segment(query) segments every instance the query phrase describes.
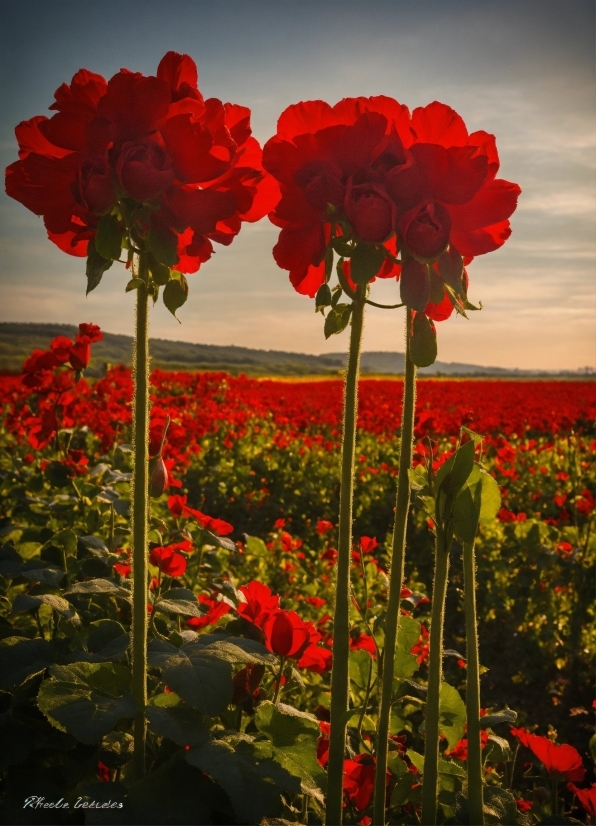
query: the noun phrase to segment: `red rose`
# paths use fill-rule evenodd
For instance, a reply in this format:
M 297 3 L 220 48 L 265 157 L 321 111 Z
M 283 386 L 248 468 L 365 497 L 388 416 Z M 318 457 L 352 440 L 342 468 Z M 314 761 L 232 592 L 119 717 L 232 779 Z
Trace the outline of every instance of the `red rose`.
M 282 197 L 269 218 L 282 230 L 273 252 L 279 266 L 289 271 L 291 281 L 297 292 L 313 296 L 324 281 L 326 251 L 334 225 L 338 236 L 353 231 L 353 240 L 384 245 L 394 257 L 397 253 L 396 232 L 410 255 L 432 263 L 450 246 L 468 258 L 499 248 L 510 234 L 508 218 L 516 208 L 520 187 L 496 177 L 500 164 L 493 136 L 481 131 L 469 134 L 461 117 L 449 107 L 437 101 L 410 113 L 407 108 L 391 98 L 380 96 L 368 98 L 346 98 L 332 107 L 322 101 L 307 101 L 288 107 L 280 117 L 276 134 L 264 147 L 263 165 L 279 183 Z M 376 276 L 399 277 L 400 270 L 387 258 Z M 424 311 L 423 295 L 416 293 L 414 306 Z M 456 279 L 451 269 L 440 277 L 451 285 L 448 277 Z M 435 321 L 448 317 L 443 310 L 436 312 Z
M 81 371 L 89 366 L 91 355 L 91 342 L 87 336 L 81 336 L 79 333 L 74 344 L 70 349 L 69 358 L 70 363 L 74 370 Z
M 86 255 L 89 241 L 94 238 L 100 217 L 110 212 L 123 196 L 139 205 L 151 202 L 142 214 L 141 236 L 153 231 L 178 270 L 193 273 L 212 254 L 212 242 L 230 244 L 244 221 L 255 221 L 271 210 L 278 198 L 277 185 L 263 172 L 260 147 L 250 132 L 250 110 L 212 98 L 205 102 L 197 87 L 197 68 L 189 56 L 170 52 L 162 60 L 154 77 L 122 70 L 108 81 L 83 69 L 56 91 L 53 118 L 36 117 L 16 127 L 20 159 L 6 169 L 6 192 L 44 220 L 50 239 L 68 254 Z
M 247 602 L 240 602 L 237 609 L 240 615 L 262 629 L 269 616 L 277 611 L 279 607 L 279 597 L 272 595 L 271 591 L 268 586 L 256 581 L 252 581 L 247 585 L 241 586 L 239 590 L 243 595 Z
M 447 247 L 450 235 L 451 225 L 451 217 L 446 207 L 438 203 L 431 202 L 412 209 L 402 215 L 399 220 L 399 230 L 406 246 L 416 257 L 431 261 L 435 260 Z
M 395 206 L 389 197 L 381 188 L 374 185 L 366 184 L 354 186 L 349 181 L 344 206 L 345 212 L 359 239 L 365 242 L 376 243 L 383 242 L 392 234 L 394 227 Z
M 270 615 L 263 625 L 266 646 L 271 652 L 280 656 L 301 659 L 310 642 L 310 630 L 313 623 L 304 623 L 295 612 L 278 609 Z

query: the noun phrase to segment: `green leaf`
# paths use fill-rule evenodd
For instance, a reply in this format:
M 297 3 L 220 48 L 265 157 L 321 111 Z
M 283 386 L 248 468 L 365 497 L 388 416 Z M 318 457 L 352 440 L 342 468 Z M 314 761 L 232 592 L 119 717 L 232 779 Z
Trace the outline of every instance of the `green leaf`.
M 316 797 L 323 803 L 323 795 L 321 789 L 326 783 L 326 774 L 317 761 L 317 745 L 320 734 L 318 721 L 315 717 L 285 704 L 265 702 L 259 706 L 255 716 L 255 723 L 259 731 L 268 737 L 273 747 L 273 758 L 293 776 L 300 778 L 303 791 Z
M 34 609 L 44 604 L 49 606 L 58 613 L 68 619 L 76 625 L 80 625 L 81 623 L 79 616 L 69 603 L 61 597 L 53 594 L 32 595 L 21 593 L 15 599 L 12 608 L 12 613 L 17 613 Z
M 162 670 L 165 683 L 171 688 L 185 701 L 202 713 L 213 716 L 223 712 L 232 699 L 233 693 L 232 668 L 228 661 L 203 652 L 201 644 L 190 643 L 179 649 L 167 642 L 160 640 L 154 640 L 149 645 L 148 658 L 149 664 Z
M 112 266 L 113 260 L 102 257 L 98 252 L 92 239 L 88 245 L 88 255 L 86 265 L 87 287 L 86 296 L 97 287 L 101 281 L 104 272 Z
M 187 280 L 183 274 L 178 274 L 180 278 L 171 278 L 166 285 L 163 292 L 163 301 L 168 310 L 176 317 L 176 310 L 180 308 L 187 300 L 189 291 Z
M 129 280 L 126 286 L 125 291 L 127 293 L 137 289 L 144 286 L 145 282 L 140 278 L 135 277 Z
M 148 719 L 150 728 L 156 735 L 167 738 L 181 746 L 199 747 L 209 742 L 210 738 L 209 730 L 203 721 L 202 716 L 194 709 L 187 706 L 181 706 L 166 708 L 162 708 L 155 706 L 149 706 L 146 710 L 146 715 Z
M 14 578 L 23 564 L 23 559 L 13 546 L 13 545 L 7 543 L 0 548 L 0 575 L 10 579 Z
M 170 268 L 167 266 L 156 261 L 150 254 L 148 257 L 148 267 L 154 282 L 159 286 L 165 286 L 168 282 L 170 278 Z
M 93 663 L 82 662 L 64 666 L 54 666 L 51 670 L 51 677 L 42 683 L 37 700 L 39 708 L 56 728 L 69 733 L 82 742 L 88 744 L 97 742 L 112 729 L 120 719 L 134 717 L 136 712 L 135 705 L 129 692 L 130 672 L 127 667 L 111 663 Z
M 413 328 L 409 343 L 410 358 L 415 365 L 419 367 L 427 367 L 434 363 L 437 357 L 437 343 L 435 327 L 432 321 L 423 313 L 416 313 L 413 323 Z
M 301 790 L 301 782 L 272 758 L 273 748 L 267 743 L 254 743 L 245 734 L 210 743 L 199 749 L 192 749 L 185 754 L 187 762 L 209 775 L 225 790 L 231 802 L 239 822 L 246 824 L 259 824 L 264 818 L 275 817 L 281 814 L 283 807 L 281 796 L 283 790 L 297 795 Z
M 501 496 L 499 487 L 494 478 L 478 465 L 476 464 L 465 486 L 457 496 L 454 507 L 454 528 L 456 536 L 463 542 L 473 542 L 476 534 L 478 524 L 485 524 L 493 521 L 501 505 Z
M 134 751 L 134 739 L 132 735 L 124 732 L 114 731 L 106 735 L 102 740 L 98 755 L 100 761 L 110 768 L 116 769 L 126 764 L 132 758 Z
M 205 614 L 200 608 L 196 597 L 193 592 L 183 589 L 172 589 L 164 594 L 162 599 L 154 604 L 154 610 L 166 613 L 171 613 L 183 616 L 188 616 L 200 618 Z M 183 595 L 176 592 L 185 592 Z
M 221 635 L 202 635 L 194 644 L 201 650 L 203 654 L 223 659 L 231 663 L 256 664 L 270 665 L 274 666 L 278 664 L 278 658 L 267 650 L 262 644 L 254 640 L 236 637 L 221 638 Z
M 157 262 L 169 268 L 173 267 L 178 262 L 177 243 L 177 238 L 174 232 L 167 230 L 163 232 L 159 232 L 153 227 L 151 227 L 147 236 L 147 248 Z
M 221 537 L 214 534 L 206 529 L 203 529 L 201 537 L 201 541 L 203 544 L 212 545 L 216 547 L 220 547 L 233 552 L 237 550 L 236 545 L 233 541 L 225 537 Z
M 121 231 L 116 218 L 112 215 L 105 215 L 99 220 L 95 238 L 95 248 L 97 252 L 102 258 L 116 260 L 120 258 L 122 238 Z
M 66 554 L 76 556 L 77 550 L 77 537 L 73 530 L 67 528 L 55 533 L 46 545 L 52 544 L 56 545 L 64 550 Z
M 361 648 L 360 650 L 350 651 L 349 660 L 349 672 L 350 680 L 359 688 L 365 690 L 368 684 L 369 676 L 372 668 L 371 682 L 375 678 L 377 671 L 377 664 L 372 658 L 369 652 Z
M 440 716 L 439 725 L 439 732 L 446 737 L 449 749 L 453 748 L 459 740 L 463 737 L 466 719 L 466 709 L 465 704 L 457 690 L 445 682 L 442 682 L 440 690 L 440 695 L 439 712 Z
M 330 305 L 332 297 L 330 288 L 326 282 L 318 289 L 315 299 L 315 307 L 316 311 L 322 310 L 325 307 Z
M 55 660 L 53 649 L 48 641 L 39 639 L 25 640 L 20 637 L 7 637 L 0 642 L 0 688 L 8 691 L 14 687 L 22 684 L 27 678 L 44 670 L 54 664 Z
M 130 591 L 126 588 L 117 584 L 110 580 L 98 578 L 91 580 L 77 583 L 69 590 L 65 592 L 65 595 L 73 594 L 74 595 L 84 595 L 88 596 L 102 594 L 106 594 L 124 598 L 130 598 Z
M 439 758 L 438 765 L 438 770 L 440 774 L 452 775 L 463 778 L 466 778 L 466 769 L 463 767 L 456 764 L 456 763 Z M 406 752 L 408 757 L 421 774 L 423 774 L 424 764 L 424 756 L 410 749 Z
M 480 718 L 480 724 L 481 728 L 486 728 L 491 727 L 497 724 L 505 722 L 510 724 L 515 722 L 517 718 L 517 712 L 510 709 L 505 709 Z
M 445 477 L 440 488 L 446 493 L 455 494 L 464 484 L 468 479 L 474 468 L 475 443 L 470 440 L 460 446 L 456 451 L 453 458 L 453 463 L 450 471 Z
M 418 670 L 419 666 L 416 658 L 411 652 L 412 647 L 416 644 L 420 636 L 420 623 L 410 617 L 401 616 L 400 618 L 397 642 L 394 665 L 394 678 L 399 679 L 406 679 L 410 677 Z
M 511 751 L 510 746 L 507 740 L 492 734 L 488 738 L 488 743 L 484 752 L 484 760 L 488 762 L 507 762 L 511 761 Z
M 324 329 L 324 333 L 326 340 L 332 335 L 341 333 L 347 326 L 350 320 L 352 312 L 352 305 L 338 303 L 334 308 L 329 311 L 325 319 Z
M 125 629 L 120 623 L 114 620 L 106 619 L 102 619 L 91 622 L 89 626 L 89 633 L 87 645 L 90 652 L 99 652 L 107 645 L 125 634 Z
M 367 284 L 372 278 L 376 276 L 383 264 L 385 259 L 385 251 L 383 247 L 378 247 L 374 245 L 365 243 L 359 243 L 352 252 L 350 274 L 353 281 L 357 284 Z

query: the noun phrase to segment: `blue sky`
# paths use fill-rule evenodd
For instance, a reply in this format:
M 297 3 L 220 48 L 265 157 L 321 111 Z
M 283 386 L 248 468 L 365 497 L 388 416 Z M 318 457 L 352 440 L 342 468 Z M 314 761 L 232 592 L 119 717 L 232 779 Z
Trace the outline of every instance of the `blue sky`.
M 254 133 L 262 143 L 273 134 L 279 112 L 297 100 L 321 98 L 332 103 L 345 96 L 387 94 L 412 108 L 439 99 L 458 110 L 471 130 L 482 128 L 496 135 L 501 159 L 500 176 L 518 182 L 524 191 L 512 220 L 513 235 L 501 250 L 476 259 L 470 268 L 470 297 L 485 306 L 468 321 L 453 318 L 438 326 L 440 360 L 526 368 L 576 368 L 595 365 L 596 290 L 594 277 L 595 157 L 593 3 L 582 0 L 476 0 L 472 2 L 413 0 L 300 0 L 229 0 L 222 2 L 195 0 L 76 0 L 2 0 L 0 155 L 5 166 L 17 158 L 13 125 L 36 114 L 46 114 L 56 88 L 83 66 L 110 78 L 122 66 L 151 75 L 165 51 L 188 52 L 197 62 L 202 93 L 252 107 Z M 318 353 L 346 348 L 346 333 L 324 342 L 321 319 L 310 300 L 296 294 L 270 254 L 278 232 L 266 220 L 245 228 L 230 248 L 222 248 L 190 281 L 191 295 L 177 323 L 160 304 L 153 313 L 151 332 L 156 337 Z M 114 266 L 97 290 L 85 299 L 84 261 L 63 254 L 47 241 L 41 220 L 4 195 L 0 204 L 0 321 L 95 322 L 112 333 L 132 330 L 133 298 L 123 293 L 126 275 Z M 365 331 L 365 350 L 403 350 L 402 311 L 370 310 Z M 378 301 L 395 299 L 398 287 L 394 283 L 374 285 Z

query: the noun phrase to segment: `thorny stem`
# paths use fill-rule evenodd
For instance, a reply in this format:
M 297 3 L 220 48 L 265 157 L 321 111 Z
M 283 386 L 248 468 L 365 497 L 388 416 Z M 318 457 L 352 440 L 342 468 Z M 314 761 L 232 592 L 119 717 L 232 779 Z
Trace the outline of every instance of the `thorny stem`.
M 411 309 L 406 312 L 406 365 L 402 419 L 400 455 L 391 563 L 389 592 L 385 628 L 385 636 L 379 717 L 377 727 L 377 752 L 373 822 L 377 826 L 383 826 L 385 819 L 386 778 L 395 652 L 399 627 L 401 590 L 404 576 L 405 550 L 407 521 L 410 503 L 410 485 L 408 472 L 411 466 L 416 390 L 416 368 L 410 357 L 409 334 L 411 323 Z
M 353 306 L 348 364 L 344 392 L 344 409 L 339 524 L 339 538 L 334 626 L 334 653 L 331 680 L 330 735 L 326 813 L 326 823 L 330 826 L 340 826 L 342 822 L 343 796 L 343 769 L 349 702 L 349 679 L 350 577 L 354 475 L 354 462 L 356 435 L 358 382 L 366 290 L 366 286 L 359 286 Z
M 134 722 L 134 754 L 133 765 L 135 777 L 140 778 L 145 774 L 146 724 L 145 708 L 147 704 L 147 600 L 148 552 L 149 478 L 148 474 L 149 454 L 148 426 L 149 422 L 149 364 L 148 341 L 148 292 L 144 282 L 137 290 L 136 323 L 133 362 L 133 446 L 134 464 L 132 488 L 132 556 L 133 568 L 132 665 L 132 692 L 136 707 L 136 714 Z M 139 257 L 139 277 L 145 282 L 146 270 L 144 257 L 142 253 Z

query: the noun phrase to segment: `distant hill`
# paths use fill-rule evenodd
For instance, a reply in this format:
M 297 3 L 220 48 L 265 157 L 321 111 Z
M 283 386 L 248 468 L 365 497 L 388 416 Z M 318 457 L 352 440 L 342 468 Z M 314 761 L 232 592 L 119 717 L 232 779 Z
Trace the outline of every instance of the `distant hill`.
M 151 339 L 152 366 L 172 370 L 225 371 L 234 374 L 244 373 L 255 376 L 272 375 L 286 376 L 337 375 L 346 365 L 347 353 L 314 355 L 271 350 L 261 350 L 235 346 L 209 345 L 159 339 Z M 0 322 L 0 371 L 19 372 L 24 360 L 35 348 L 46 349 L 53 338 L 60 335 L 75 337 L 78 328 L 73 325 Z M 434 365 L 421 371 L 425 375 L 480 376 L 567 375 L 584 376 L 588 371 L 569 371 L 558 374 L 551 372 L 508 370 L 503 368 L 437 361 Z M 105 363 L 130 365 L 132 358 L 132 337 L 104 332 L 104 340 L 93 345 L 93 358 L 89 372 L 98 374 L 103 370 Z M 404 354 L 396 352 L 364 352 L 361 359 L 362 371 L 366 373 L 396 375 L 404 373 Z

